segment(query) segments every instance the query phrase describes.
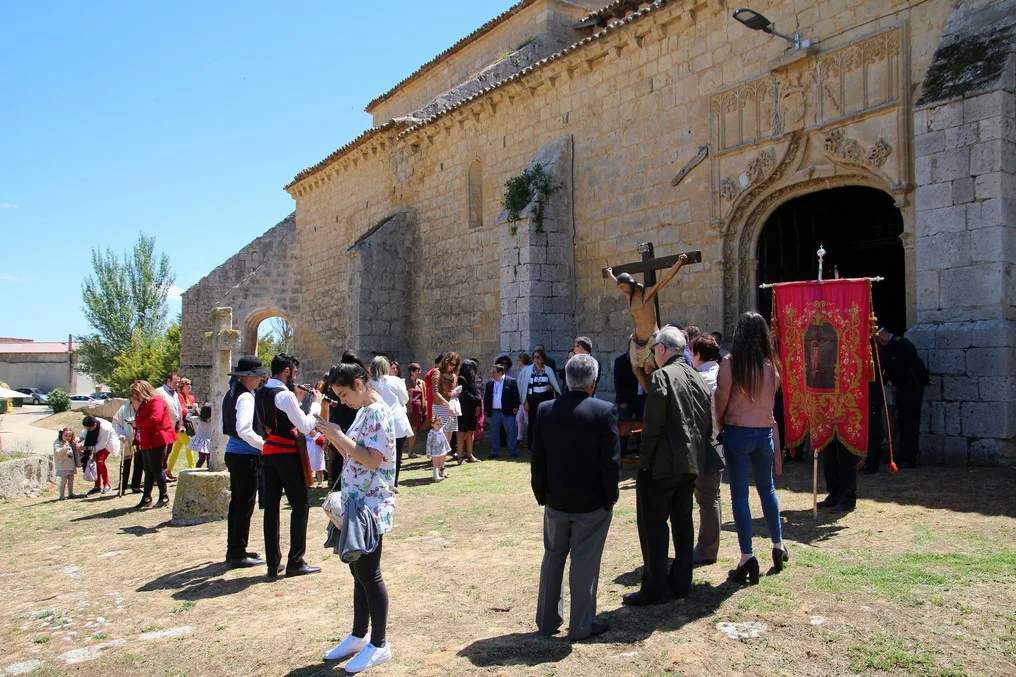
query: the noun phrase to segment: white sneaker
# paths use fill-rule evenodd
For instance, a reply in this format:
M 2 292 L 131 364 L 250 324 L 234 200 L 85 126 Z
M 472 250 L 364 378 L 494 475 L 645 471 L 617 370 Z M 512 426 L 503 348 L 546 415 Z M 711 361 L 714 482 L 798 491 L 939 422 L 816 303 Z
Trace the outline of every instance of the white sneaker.
M 368 641 L 366 637 L 360 638 L 350 634 L 339 644 L 324 654 L 324 660 L 340 660 L 360 653 L 364 648 L 368 646 Z
M 110 485 L 106 485 L 102 488 L 101 493 L 104 494 L 109 493 L 111 489 Z
M 344 667 L 346 673 L 351 674 L 357 673 L 367 669 L 390 661 L 393 657 L 389 644 L 386 640 L 385 645 L 379 648 L 369 643 L 348 663 Z

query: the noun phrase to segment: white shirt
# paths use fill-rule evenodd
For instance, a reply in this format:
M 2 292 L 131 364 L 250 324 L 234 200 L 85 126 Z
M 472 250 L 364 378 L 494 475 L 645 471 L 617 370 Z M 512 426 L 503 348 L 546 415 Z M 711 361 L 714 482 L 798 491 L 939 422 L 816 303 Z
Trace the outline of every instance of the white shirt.
M 412 434 L 412 428 L 408 418 L 406 405 L 410 399 L 403 379 L 388 374 L 381 380 L 371 380 L 370 384 L 380 395 L 391 411 L 393 419 L 395 439 L 407 437 Z
M 235 407 L 236 415 L 236 428 L 237 436 L 251 446 L 259 450 L 263 450 L 264 442 L 263 438 L 253 430 L 253 423 L 255 408 L 254 394 L 248 391 L 240 394 L 237 399 Z M 221 419 L 220 421 L 220 433 L 221 431 Z
M 175 430 L 181 418 L 181 404 L 175 391 L 170 390 L 165 384 L 157 389 L 157 393 L 166 403 L 171 423 Z
M 135 419 L 136 413 L 129 399 L 117 412 L 111 420 L 114 430 L 119 436 L 123 436 L 127 441 L 128 446 L 133 442 L 134 432 L 133 426 L 126 421 Z
M 111 423 L 104 419 L 96 418 L 98 429 L 98 437 L 95 448 L 97 450 L 107 450 L 111 455 L 115 456 L 119 455 L 121 448 L 119 437 Z
M 492 381 L 492 409 L 497 410 L 502 409 L 502 399 L 504 382 L 504 378 Z
M 703 378 L 710 390 L 712 396 L 714 396 L 717 387 L 719 368 L 718 362 L 714 361 L 708 361 L 695 368 Z M 711 399 L 712 416 L 714 423 L 714 428 L 713 432 L 714 440 L 719 433 L 718 427 L 715 420 L 715 401 Z
M 315 414 L 321 414 L 321 405 L 318 401 L 311 405 L 309 413 L 305 414 L 302 410 L 295 394 L 290 390 L 286 384 L 275 378 L 270 378 L 264 388 L 283 388 L 275 395 L 274 402 L 277 409 L 285 413 L 300 432 L 306 435 L 311 433 L 316 425 Z

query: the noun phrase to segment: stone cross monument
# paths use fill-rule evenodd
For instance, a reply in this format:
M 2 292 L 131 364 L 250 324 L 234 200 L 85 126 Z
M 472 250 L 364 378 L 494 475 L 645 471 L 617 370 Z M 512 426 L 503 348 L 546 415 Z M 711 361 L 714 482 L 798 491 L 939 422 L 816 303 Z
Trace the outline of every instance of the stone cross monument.
M 212 366 L 210 388 L 210 399 L 212 410 L 213 433 L 212 438 L 212 452 L 210 458 L 210 469 L 214 472 L 225 471 L 224 455 L 225 451 L 225 439 L 218 430 L 221 419 L 221 403 L 230 383 L 228 374 L 232 369 L 232 353 L 241 349 L 242 333 L 232 327 L 232 308 L 214 308 L 211 313 L 212 331 L 204 333 L 205 349 L 212 354 Z
M 172 524 L 177 525 L 188 525 L 223 519 L 227 516 L 230 494 L 229 474 L 224 464 L 225 440 L 222 434 L 217 431 L 221 417 L 221 403 L 228 385 L 233 350 L 239 351 L 241 344 L 241 331 L 232 328 L 232 308 L 213 308 L 211 315 L 212 331 L 204 333 L 205 349 L 212 353 L 212 368 L 210 390 L 213 423 L 212 446 L 208 469 L 194 469 L 181 471 L 177 485 L 173 506 Z

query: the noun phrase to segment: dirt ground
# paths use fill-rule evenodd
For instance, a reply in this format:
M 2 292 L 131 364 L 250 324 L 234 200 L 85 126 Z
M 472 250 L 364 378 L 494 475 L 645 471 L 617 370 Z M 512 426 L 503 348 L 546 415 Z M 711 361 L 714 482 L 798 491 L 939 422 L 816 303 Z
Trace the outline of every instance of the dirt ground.
M 777 487 L 791 559 L 787 570 L 750 589 L 725 583 L 727 569 L 737 562 L 737 545 L 724 486 L 724 530 L 719 563 L 696 570 L 692 598 L 653 608 L 622 608 L 621 595 L 636 588 L 641 564 L 636 530 L 633 475 L 626 474 L 604 554 L 598 598 L 599 614 L 613 629 L 587 644 L 536 635 L 534 617 L 542 545 L 541 512 L 529 492 L 529 463 L 501 460 L 450 468 L 451 480 L 433 485 L 423 458 L 405 465 L 393 532 L 385 538 L 383 568 L 391 599 L 388 635 L 396 660 L 370 672 L 379 675 L 484 675 L 835 674 L 1016 675 L 1016 471 L 999 469 L 933 468 L 861 478 L 858 510 L 841 518 L 811 516 L 811 463 L 789 464 Z M 131 512 L 137 497 L 99 497 L 59 503 L 53 492 L 40 498 L 0 503 L 0 586 L 5 600 L 0 610 L 0 673 L 42 675 L 343 675 L 341 665 L 323 665 L 321 654 L 350 631 L 352 582 L 347 566 L 321 548 L 327 520 L 317 506 L 311 509 L 308 561 L 323 567 L 321 575 L 267 582 L 263 569 L 230 570 L 224 565 L 225 523 L 173 528 L 168 509 Z M 755 497 L 755 546 L 765 569 L 770 545 Z M 251 547 L 263 552 L 261 511 L 252 524 Z M 730 639 L 723 624 L 748 624 L 733 627 L 756 637 Z

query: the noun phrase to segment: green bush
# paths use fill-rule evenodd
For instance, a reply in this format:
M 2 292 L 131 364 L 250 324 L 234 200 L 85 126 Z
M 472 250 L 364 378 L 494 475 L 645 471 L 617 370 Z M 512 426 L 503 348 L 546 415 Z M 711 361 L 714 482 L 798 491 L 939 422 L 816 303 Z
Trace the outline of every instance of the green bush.
M 66 411 L 70 408 L 70 402 L 69 395 L 61 389 L 57 389 L 48 394 L 48 403 L 54 413 L 60 413 Z

